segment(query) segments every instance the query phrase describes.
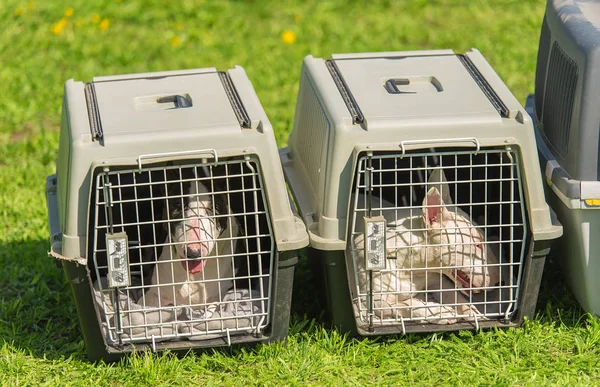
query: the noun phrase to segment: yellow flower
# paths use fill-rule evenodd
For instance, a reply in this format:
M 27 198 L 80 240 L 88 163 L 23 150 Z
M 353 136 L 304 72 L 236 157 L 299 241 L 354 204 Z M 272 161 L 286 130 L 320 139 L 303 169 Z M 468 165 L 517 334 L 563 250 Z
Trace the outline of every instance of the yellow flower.
M 71 7 L 70 7 L 65 10 L 64 15 L 66 17 L 71 17 L 74 13 L 74 9 Z
M 54 35 L 59 35 L 63 31 L 66 26 L 68 22 L 66 18 L 63 17 L 56 23 L 52 26 L 51 31 Z
M 181 45 L 182 43 L 181 39 L 177 36 L 173 36 L 175 37 L 171 38 L 170 43 L 172 47 L 177 47 Z
M 29 5 L 27 6 L 29 10 L 32 10 L 36 8 L 37 4 L 35 2 L 31 2 L 27 4 Z
M 100 22 L 101 18 L 99 14 L 94 14 L 91 18 L 91 22 L 94 24 L 98 24 Z
M 295 33 L 289 30 L 284 30 L 281 35 L 281 39 L 284 43 L 289 45 L 294 43 L 296 39 L 296 37 Z
M 109 20 L 105 18 L 100 22 L 99 27 L 101 30 L 105 30 L 109 28 L 110 24 L 110 22 Z
M 24 10 L 22 9 L 24 8 L 20 7 L 16 9 L 14 13 L 15 16 L 18 17 L 22 15 Z

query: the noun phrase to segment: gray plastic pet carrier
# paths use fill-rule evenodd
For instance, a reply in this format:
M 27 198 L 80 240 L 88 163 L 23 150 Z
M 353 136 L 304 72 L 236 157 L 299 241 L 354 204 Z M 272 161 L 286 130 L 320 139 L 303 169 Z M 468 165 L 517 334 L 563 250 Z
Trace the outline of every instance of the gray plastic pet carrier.
M 299 249 L 309 244 L 303 222 L 292 213 L 271 125 L 244 70 L 238 67 L 221 73 L 214 68 L 96 78 L 86 84 L 69 80 L 65 86 L 62 124 L 56 174 L 47 178 L 47 186 L 52 246 L 50 254 L 61 262 L 73 289 L 82 329 L 90 358 L 109 358 L 134 350 L 181 350 L 277 340 L 287 337 L 294 267 Z
M 309 232 L 312 259 L 322 274 L 329 311 L 335 325 L 362 335 L 520 325 L 524 316 L 533 316 L 549 241 L 561 235 L 562 227 L 553 221 L 544 197 L 531 120 L 478 50 L 459 55 L 450 50 L 374 53 L 334 55 L 330 61 L 307 56 L 303 65 L 293 131 L 287 148 L 280 151 L 285 175 Z
M 541 32 L 535 83 L 535 98 L 529 98 L 527 107 L 536 124 L 536 134 L 541 166 L 545 176 L 548 201 L 564 227 L 564 233 L 555 256 L 561 261 L 567 279 L 581 306 L 587 311 L 600 315 L 600 211 L 600 3 L 596 1 L 556 0 L 548 2 Z

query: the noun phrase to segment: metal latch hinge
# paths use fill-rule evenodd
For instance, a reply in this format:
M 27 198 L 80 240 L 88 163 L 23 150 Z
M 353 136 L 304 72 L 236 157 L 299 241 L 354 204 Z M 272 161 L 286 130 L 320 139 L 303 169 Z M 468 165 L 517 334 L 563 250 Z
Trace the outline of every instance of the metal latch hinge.
M 112 192 L 112 185 L 110 181 L 109 168 L 105 166 L 103 178 L 103 188 L 105 207 L 105 218 L 107 221 L 108 230 L 105 236 L 106 248 L 106 256 L 108 264 L 108 284 L 110 288 L 117 288 L 130 285 L 131 281 L 130 277 L 128 249 L 129 251 L 128 235 L 124 232 L 114 233 L 114 227 L 112 210 L 114 200 Z
M 386 219 L 382 216 L 375 217 L 364 217 L 364 246 L 365 250 L 364 254 L 365 258 L 365 266 L 367 270 L 385 270 L 386 266 Z

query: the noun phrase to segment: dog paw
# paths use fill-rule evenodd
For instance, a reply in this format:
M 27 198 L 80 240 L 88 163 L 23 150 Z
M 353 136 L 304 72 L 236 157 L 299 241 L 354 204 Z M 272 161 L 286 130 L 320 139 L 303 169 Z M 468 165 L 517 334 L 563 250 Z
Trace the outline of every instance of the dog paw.
M 432 321 L 431 322 L 438 325 L 447 325 L 456 323 L 459 320 L 452 318 L 445 318 L 441 319 Z
M 483 316 L 479 310 L 474 306 L 470 305 L 462 305 L 457 308 L 457 313 L 461 316 L 461 320 L 467 321 L 471 321 L 475 319 L 475 317 L 480 320 L 486 320 L 487 318 Z

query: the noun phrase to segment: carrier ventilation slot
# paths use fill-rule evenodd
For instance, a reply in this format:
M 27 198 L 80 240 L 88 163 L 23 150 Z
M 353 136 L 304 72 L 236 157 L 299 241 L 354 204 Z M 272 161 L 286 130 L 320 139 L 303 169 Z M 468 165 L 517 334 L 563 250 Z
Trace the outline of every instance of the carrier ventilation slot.
M 508 118 L 509 114 L 508 108 L 506 106 L 498 96 L 477 68 L 467 56 L 463 55 L 456 55 L 478 85 L 482 91 L 498 112 L 502 118 Z
M 578 77 L 578 70 L 576 62 L 555 42 L 552 47 L 548 69 L 548 73 L 544 98 L 544 103 L 541 120 L 542 128 L 551 144 L 562 157 L 566 157 L 568 153 L 569 141 L 574 101 Z
M 92 83 L 86 83 L 84 90 L 85 95 L 92 138 L 95 141 L 101 141 L 103 138 L 103 132 L 98 108 L 97 101 L 94 84 Z
M 240 97 L 228 73 L 224 72 L 219 72 L 219 76 L 231 105 L 238 120 L 241 128 L 251 128 L 251 122 L 248 114 L 244 107 Z
M 365 121 L 362 113 L 356 101 L 352 95 L 339 70 L 334 60 L 327 60 L 326 65 L 347 107 L 352 117 L 353 124 L 361 124 Z

